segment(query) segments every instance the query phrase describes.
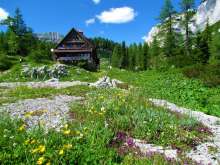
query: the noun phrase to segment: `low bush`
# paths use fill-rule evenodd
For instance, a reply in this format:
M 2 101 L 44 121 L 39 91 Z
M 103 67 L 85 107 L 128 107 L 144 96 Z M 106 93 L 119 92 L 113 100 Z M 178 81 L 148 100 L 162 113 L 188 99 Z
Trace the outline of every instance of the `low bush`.
M 0 52 L 0 71 L 4 71 L 10 69 L 13 65 L 13 64 L 9 58 L 2 52 Z
M 215 64 L 217 65 L 196 65 L 189 67 L 183 69 L 183 71 L 184 75 L 190 78 L 194 78 L 202 80 L 206 86 L 207 85 L 209 87 L 216 87 L 220 85 L 220 69 L 219 71 L 220 65 Z

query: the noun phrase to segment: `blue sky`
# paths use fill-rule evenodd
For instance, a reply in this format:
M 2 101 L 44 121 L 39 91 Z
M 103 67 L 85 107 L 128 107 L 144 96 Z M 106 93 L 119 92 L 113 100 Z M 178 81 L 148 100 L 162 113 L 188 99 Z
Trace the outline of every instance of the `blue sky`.
M 126 41 L 127 43 L 138 42 L 143 42 L 142 37 L 146 35 L 153 25 L 157 23 L 156 19 L 159 14 L 161 7 L 163 4 L 163 0 L 9 0 L 0 0 L 0 8 L 11 15 L 13 15 L 15 8 L 18 7 L 21 9 L 25 21 L 27 25 L 33 28 L 34 32 L 59 32 L 62 34 L 66 34 L 72 26 L 83 31 L 89 37 L 102 36 L 117 41 Z M 173 5 L 178 6 L 179 0 L 173 0 Z M 0 9 L 0 16 L 1 18 L 2 13 Z

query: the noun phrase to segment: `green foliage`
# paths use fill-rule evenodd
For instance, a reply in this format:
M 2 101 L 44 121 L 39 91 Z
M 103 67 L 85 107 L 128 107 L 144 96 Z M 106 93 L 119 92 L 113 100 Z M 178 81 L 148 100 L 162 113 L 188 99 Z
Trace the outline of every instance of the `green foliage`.
M 114 48 L 112 56 L 111 61 L 112 66 L 117 67 L 121 67 L 121 60 L 122 56 L 121 58 L 122 52 L 121 47 L 118 45 Z
M 217 31 L 213 37 L 213 38 L 211 42 L 211 49 L 210 47 L 211 54 L 210 63 L 216 64 L 220 64 L 220 33 Z
M 19 47 L 18 36 L 13 31 L 9 29 L 6 34 L 8 47 L 8 54 L 11 55 L 17 55 L 18 53 Z
M 196 78 L 201 80 L 205 83 L 204 84 L 210 87 L 215 87 L 220 86 L 220 73 L 219 69 L 220 65 L 203 65 L 199 64 L 201 65 L 197 65 L 185 68 L 183 71 L 183 72 L 187 77 L 192 78 Z
M 212 114 L 210 115 L 220 116 L 220 111 L 219 113 L 220 105 L 218 100 L 219 98 L 219 94 L 220 90 L 219 87 L 214 88 L 210 88 L 204 85 L 201 81 L 185 78 L 180 72 L 180 70 L 176 69 L 168 70 L 161 72 L 153 70 L 139 73 L 127 71 L 121 72 L 116 69 L 114 69 L 109 72 L 109 76 L 123 81 L 128 83 L 141 88 L 144 92 L 146 97 L 165 99 L 182 106 L 207 113 Z M 218 67 L 216 67 L 217 72 Z
M 10 60 L 5 54 L 4 52 L 0 52 L 0 71 L 2 71 L 7 70 L 11 68 L 13 64 Z
M 38 42 L 36 49 L 32 49 L 29 55 L 29 59 L 34 62 L 39 63 L 45 62 L 47 61 L 51 61 L 52 59 L 52 54 L 50 50 L 50 49 L 55 45 L 47 42 L 39 41 Z
M 184 24 L 185 32 L 185 49 L 186 55 L 190 56 L 192 49 L 192 39 L 190 27 L 189 28 L 190 21 L 194 14 L 194 11 L 193 11 L 195 4 L 195 0 L 181 0 L 180 5 L 181 8 L 183 13 L 184 13 L 184 17 L 182 21 L 183 26 Z

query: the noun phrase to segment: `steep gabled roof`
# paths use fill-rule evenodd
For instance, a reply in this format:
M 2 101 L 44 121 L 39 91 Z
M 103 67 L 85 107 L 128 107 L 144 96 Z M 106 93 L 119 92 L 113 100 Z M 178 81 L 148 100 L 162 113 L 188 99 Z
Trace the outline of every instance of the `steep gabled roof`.
M 95 47 L 92 42 L 88 39 L 81 33 L 75 29 L 73 28 L 72 28 L 63 39 L 59 42 L 55 48 L 56 49 L 58 49 L 59 46 L 65 42 L 68 41 L 69 37 L 71 40 L 76 40 L 74 41 L 78 42 L 76 41 L 83 42 L 87 43 L 90 48 L 95 48 Z

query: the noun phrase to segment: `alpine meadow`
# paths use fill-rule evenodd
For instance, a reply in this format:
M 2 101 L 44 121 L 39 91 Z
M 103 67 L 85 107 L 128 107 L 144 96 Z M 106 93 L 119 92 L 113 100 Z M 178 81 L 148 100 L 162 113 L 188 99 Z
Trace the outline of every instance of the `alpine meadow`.
M 149 2 L 145 0 L 122 0 L 115 1 L 111 0 L 55 1 L 50 0 L 29 1 L 25 0 L 8 2 L 1 0 L 0 6 L 0 164 L 5 165 L 62 165 L 220 165 L 220 0 L 157 0 Z

